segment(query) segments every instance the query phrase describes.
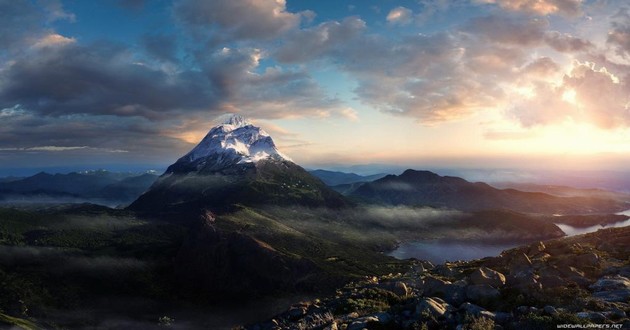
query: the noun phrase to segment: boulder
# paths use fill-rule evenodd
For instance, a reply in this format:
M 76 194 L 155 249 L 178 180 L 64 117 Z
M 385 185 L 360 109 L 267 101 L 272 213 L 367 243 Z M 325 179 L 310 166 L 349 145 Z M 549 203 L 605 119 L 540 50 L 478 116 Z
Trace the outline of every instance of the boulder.
M 460 276 L 462 272 L 459 270 L 447 264 L 442 264 L 434 267 L 433 270 L 436 274 L 447 277 L 455 277 Z
M 459 305 L 465 301 L 466 297 L 466 289 L 467 283 L 463 281 L 458 281 L 451 284 L 446 284 L 442 287 L 442 291 L 444 299 L 450 304 Z
M 543 310 L 544 313 L 551 316 L 558 315 L 558 313 L 559 313 L 555 307 L 548 305 L 544 307 Z
M 579 255 L 574 258 L 574 260 L 575 264 L 585 266 L 596 267 L 599 265 L 599 261 L 600 259 L 598 255 L 594 253 L 588 253 L 586 254 Z
M 449 305 L 443 300 L 439 298 L 435 297 L 426 297 L 422 298 L 416 307 L 416 314 L 419 315 L 426 313 L 436 318 L 443 316 L 448 311 Z
M 608 291 L 622 289 L 630 289 L 630 280 L 623 276 L 617 275 L 615 276 L 606 276 L 601 278 L 594 283 L 589 288 L 595 291 Z
M 538 243 L 531 246 L 530 247 L 528 251 L 527 255 L 532 256 L 536 255 L 544 251 L 545 251 L 546 247 L 543 242 L 538 242 Z
M 550 288 L 565 287 L 566 283 L 563 279 L 558 276 L 552 275 L 541 275 L 538 281 L 542 286 L 544 288 Z
M 465 302 L 458 308 L 462 311 L 468 314 L 475 316 L 479 316 L 479 315 L 482 311 L 486 311 L 485 309 L 477 305 L 467 302 Z
M 500 292 L 495 288 L 487 284 L 482 284 L 480 285 L 471 285 L 466 288 L 466 295 L 468 299 L 474 302 L 486 301 L 490 299 L 495 299 L 500 296 Z
M 507 276 L 507 285 L 512 288 L 513 288 L 525 293 L 529 293 L 532 291 L 541 289 L 542 285 L 538 281 L 538 279 L 536 275 L 528 271 L 523 272 L 513 275 Z
M 482 267 L 475 270 L 469 277 L 471 284 L 478 285 L 486 284 L 494 287 L 498 288 L 505 285 L 506 280 L 505 276 L 501 273 L 486 267 Z
M 509 268 L 509 273 L 513 275 L 516 274 L 529 271 L 532 271 L 532 263 L 530 259 L 527 255 L 523 253 L 519 253 L 510 261 Z
M 443 294 L 445 290 L 445 286 L 448 284 L 451 284 L 451 282 L 442 280 L 432 276 L 428 275 L 423 278 L 423 294 L 429 296 L 437 294 Z
M 368 327 L 368 323 L 380 323 L 378 318 L 374 316 L 368 316 L 364 317 L 358 318 L 350 323 L 346 329 L 349 330 L 360 330 L 367 329 Z
M 595 323 L 603 323 L 606 321 L 606 317 L 603 313 L 597 312 L 580 312 L 575 315 L 578 317 L 587 319 Z
M 623 276 L 617 275 L 615 276 L 606 276 L 601 278 L 594 283 L 589 288 L 594 291 L 593 296 L 600 299 L 610 302 L 626 302 L 630 300 L 630 280 Z
M 397 295 L 401 297 L 406 297 L 411 291 L 404 282 L 398 281 L 394 281 L 396 282 L 385 282 L 381 283 L 376 287 L 392 292 Z

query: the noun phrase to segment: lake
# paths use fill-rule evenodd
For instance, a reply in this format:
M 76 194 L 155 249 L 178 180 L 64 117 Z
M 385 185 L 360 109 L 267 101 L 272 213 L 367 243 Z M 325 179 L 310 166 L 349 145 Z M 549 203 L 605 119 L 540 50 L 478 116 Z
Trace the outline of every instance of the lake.
M 415 241 L 402 243 L 394 250 L 386 254 L 399 259 L 405 259 L 414 258 L 426 260 L 439 264 L 447 261 L 480 259 L 486 257 L 499 255 L 502 251 L 522 245 L 522 243 L 504 244 L 498 244 L 479 242 L 467 242 L 448 240 L 436 240 L 426 241 Z M 604 226 L 598 225 L 582 228 L 572 226 L 563 224 L 555 224 L 568 236 L 578 235 L 596 231 L 603 228 L 619 227 L 630 226 L 630 219 Z M 630 209 L 617 214 L 627 215 L 630 216 Z

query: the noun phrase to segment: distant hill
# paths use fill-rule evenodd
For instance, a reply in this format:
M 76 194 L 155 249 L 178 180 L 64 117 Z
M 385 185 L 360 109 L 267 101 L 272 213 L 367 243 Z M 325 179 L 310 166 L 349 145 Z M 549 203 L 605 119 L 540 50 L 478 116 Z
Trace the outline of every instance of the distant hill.
M 324 182 L 327 186 L 336 186 L 344 184 L 350 184 L 362 182 L 370 182 L 382 178 L 388 174 L 381 173 L 372 175 L 364 176 L 353 173 L 350 173 L 318 169 L 309 171 L 309 173 L 317 177 Z
M 29 177 L 0 181 L 0 202 L 11 203 L 84 202 L 88 201 L 101 204 L 113 205 L 129 203 L 143 193 L 157 179 L 157 175 L 149 173 L 144 174 L 111 172 L 103 170 L 96 171 L 76 172 L 65 174 L 52 174 L 41 172 Z
M 399 176 L 390 175 L 359 187 L 349 195 L 353 198 L 367 202 L 374 203 L 397 205 L 428 206 L 440 208 L 450 208 L 467 211 L 472 211 L 488 209 L 508 209 L 520 212 L 548 214 L 589 214 L 617 212 L 628 208 L 628 202 L 608 198 L 588 197 L 562 197 L 536 192 L 525 192 L 512 189 L 501 190 L 484 183 L 472 183 L 458 177 L 443 176 L 427 171 L 407 170 Z

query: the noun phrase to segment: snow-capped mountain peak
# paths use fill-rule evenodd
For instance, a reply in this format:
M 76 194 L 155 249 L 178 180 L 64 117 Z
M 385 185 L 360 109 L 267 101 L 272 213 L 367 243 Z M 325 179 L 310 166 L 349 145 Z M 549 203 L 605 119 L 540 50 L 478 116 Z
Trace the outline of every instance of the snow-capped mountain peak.
M 195 164 L 197 168 L 203 167 L 220 168 L 235 164 L 254 163 L 264 159 L 285 160 L 291 161 L 289 158 L 278 151 L 273 140 L 264 130 L 259 127 L 255 126 L 250 122 L 240 115 L 234 114 L 229 117 L 219 125 L 212 128 L 199 144 L 188 153 L 177 161 L 176 164 L 191 163 Z

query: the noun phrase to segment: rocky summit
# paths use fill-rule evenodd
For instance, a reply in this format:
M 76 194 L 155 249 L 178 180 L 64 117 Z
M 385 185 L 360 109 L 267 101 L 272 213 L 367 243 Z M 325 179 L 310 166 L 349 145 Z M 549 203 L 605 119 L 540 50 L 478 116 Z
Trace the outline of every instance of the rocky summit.
M 528 329 L 556 329 L 558 325 L 568 324 L 577 327 L 592 324 L 602 324 L 611 328 L 630 328 L 630 227 L 605 229 L 584 235 L 541 242 L 505 251 L 500 256 L 465 262 L 453 262 L 435 266 L 425 261 L 415 260 L 407 272 L 355 281 L 338 290 L 335 295 L 293 305 L 289 310 L 267 321 L 242 327 L 249 330 L 294 329 Z
M 217 212 L 232 210 L 232 205 L 292 205 L 338 207 L 348 204 L 343 196 L 328 187 L 321 181 L 296 164 L 278 150 L 272 138 L 263 130 L 239 115 L 232 115 L 224 122 L 212 128 L 199 144 L 169 167 L 161 177 L 141 196 L 129 206 L 130 210 L 153 215 L 175 214 L 179 216 L 189 214 L 196 216 L 208 209 Z

